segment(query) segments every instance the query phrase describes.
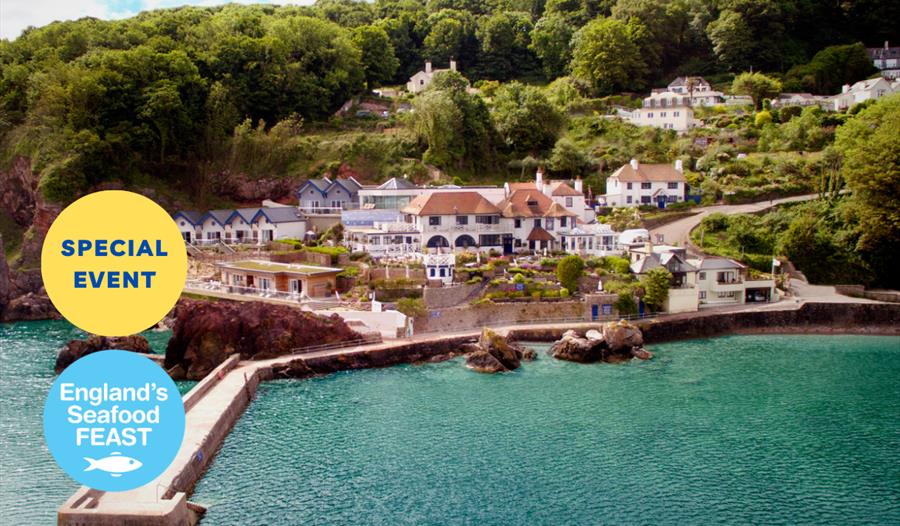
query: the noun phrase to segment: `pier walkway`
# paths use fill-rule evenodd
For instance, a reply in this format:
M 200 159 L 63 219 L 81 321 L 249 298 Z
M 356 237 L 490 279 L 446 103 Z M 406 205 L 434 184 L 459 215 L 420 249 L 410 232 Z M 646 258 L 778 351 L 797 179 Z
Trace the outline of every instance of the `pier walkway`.
M 286 365 L 300 357 L 306 360 L 392 349 L 409 344 L 437 344 L 480 334 L 480 327 L 469 330 L 436 334 L 427 334 L 381 343 L 362 343 L 353 346 L 317 350 L 265 360 L 240 361 L 238 355 L 233 355 L 197 384 L 184 398 L 186 413 L 185 436 L 180 450 L 170 467 L 152 483 L 128 492 L 109 493 L 82 487 L 58 509 L 58 526 L 128 525 L 135 526 L 193 526 L 205 510 L 187 499 L 229 432 L 251 401 L 260 382 L 271 379 L 275 368 Z M 672 320 L 721 314 L 725 312 L 763 310 L 791 310 L 800 308 L 803 302 L 790 300 L 772 304 L 746 305 L 688 313 L 660 316 L 657 320 Z M 597 322 L 546 320 L 541 323 L 507 325 L 493 328 L 502 333 L 512 330 L 542 330 L 596 326 Z

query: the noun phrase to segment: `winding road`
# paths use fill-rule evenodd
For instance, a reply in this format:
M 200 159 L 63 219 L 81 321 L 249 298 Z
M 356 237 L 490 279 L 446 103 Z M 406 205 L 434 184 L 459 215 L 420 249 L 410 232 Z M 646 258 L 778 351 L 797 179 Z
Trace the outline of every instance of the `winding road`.
M 691 254 L 700 254 L 699 250 L 689 243 L 690 232 L 695 227 L 709 214 L 719 212 L 727 215 L 758 212 L 781 204 L 813 200 L 819 197 L 819 194 L 808 194 L 803 195 L 753 203 L 734 205 L 717 205 L 698 208 L 693 209 L 699 213 L 671 222 L 650 230 L 651 237 L 655 242 L 662 236 L 662 243 L 686 247 Z

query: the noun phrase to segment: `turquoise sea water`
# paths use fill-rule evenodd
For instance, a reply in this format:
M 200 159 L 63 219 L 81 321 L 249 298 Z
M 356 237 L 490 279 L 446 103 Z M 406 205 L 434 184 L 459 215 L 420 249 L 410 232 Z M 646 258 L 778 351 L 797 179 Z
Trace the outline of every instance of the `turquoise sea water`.
M 54 369 L 55 359 L 59 348 L 71 339 L 87 337 L 84 333 L 65 321 L 39 321 L 0 325 L 0 524 L 19 525 L 44 525 L 56 523 L 56 510 L 79 486 L 57 467 L 43 441 L 43 407 L 47 393 L 55 378 Z M 169 331 L 144 333 L 155 352 L 162 353 L 171 335 Z M 183 391 L 192 387 L 193 382 L 178 383 Z
M 348 372 L 304 381 L 277 381 L 261 385 L 257 399 L 236 426 L 191 500 L 210 506 L 202 525 L 387 524 L 900 524 L 900 338 L 843 336 L 737 336 L 654 345 L 655 360 L 617 365 L 581 365 L 542 358 L 511 374 L 488 376 L 470 372 L 457 360 L 448 363 Z

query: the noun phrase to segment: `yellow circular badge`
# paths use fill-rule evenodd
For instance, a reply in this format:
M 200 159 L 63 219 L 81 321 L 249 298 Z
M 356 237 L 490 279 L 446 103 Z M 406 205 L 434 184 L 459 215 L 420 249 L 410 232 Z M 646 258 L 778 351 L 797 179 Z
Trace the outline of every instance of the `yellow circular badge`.
M 175 304 L 184 287 L 187 271 L 187 254 L 179 229 L 167 212 L 147 197 L 125 191 L 102 191 L 85 196 L 65 208 L 50 227 L 42 248 L 42 278 L 51 301 L 63 316 L 82 330 L 105 336 L 123 336 L 143 331 L 160 321 Z

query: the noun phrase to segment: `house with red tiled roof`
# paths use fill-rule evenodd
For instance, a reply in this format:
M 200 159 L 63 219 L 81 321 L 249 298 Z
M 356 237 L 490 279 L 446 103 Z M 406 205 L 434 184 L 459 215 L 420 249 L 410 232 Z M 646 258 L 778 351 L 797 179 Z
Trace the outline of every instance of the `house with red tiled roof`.
M 401 210 L 407 222 L 412 224 L 422 233 L 421 240 L 422 248 L 435 251 L 474 250 L 495 250 L 510 254 L 513 249 L 513 234 L 510 227 L 511 221 L 502 216 L 501 210 L 478 192 L 472 191 L 455 191 L 453 192 L 435 192 L 418 196 Z
M 583 182 L 580 177 L 571 182 L 567 181 L 544 179 L 542 168 L 536 171 L 534 182 L 509 182 L 504 185 L 506 197 L 517 190 L 537 190 L 561 206 L 574 213 L 585 222 L 591 222 L 595 216 L 592 208 L 586 203 L 583 187 Z
M 686 179 L 683 172 L 682 161 L 677 159 L 674 164 L 653 164 L 639 163 L 636 159 L 632 159 L 629 163 L 622 166 L 606 179 L 606 194 L 600 197 L 601 204 L 612 207 L 628 207 L 644 205 L 656 206 L 662 208 L 675 203 L 684 201 L 686 193 Z
M 559 235 L 576 226 L 578 215 L 558 203 L 533 186 L 529 187 L 517 184 L 497 206 L 501 210 L 502 217 L 512 222 L 513 241 L 515 250 L 527 249 L 532 250 L 555 250 L 561 247 Z

